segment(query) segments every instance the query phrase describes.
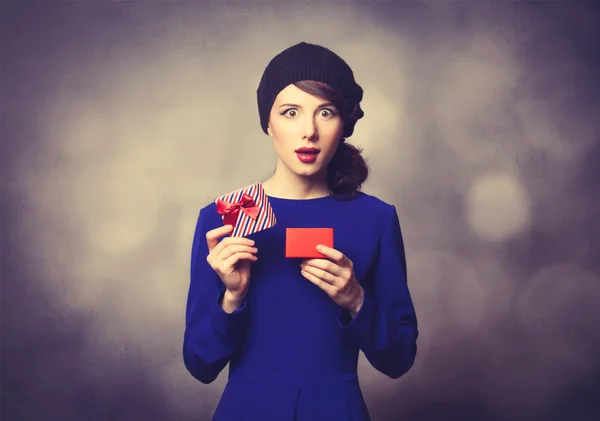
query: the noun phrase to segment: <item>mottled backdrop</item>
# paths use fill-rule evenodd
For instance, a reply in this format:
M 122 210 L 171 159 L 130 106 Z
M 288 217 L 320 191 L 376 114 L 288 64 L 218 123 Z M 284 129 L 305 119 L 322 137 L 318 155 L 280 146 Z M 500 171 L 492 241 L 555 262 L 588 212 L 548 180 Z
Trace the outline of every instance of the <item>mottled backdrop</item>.
M 374 421 L 477 420 L 600 420 L 600 199 L 599 2 L 361 2 L 27 1 L 3 2 L 1 6 L 2 288 L 1 417 L 3 421 L 208 420 L 225 385 L 227 368 L 211 386 L 198 383 L 184 370 L 181 354 L 191 241 L 198 210 L 221 193 L 269 177 L 276 159 L 270 140 L 260 129 L 255 93 L 263 69 L 276 53 L 300 40 L 326 45 L 348 60 L 365 92 L 364 115 L 350 141 L 363 148 L 373 173 L 363 190 L 397 205 L 407 247 L 409 281 L 420 322 L 419 354 L 413 370 L 396 382 L 375 371 L 361 355 L 359 376 Z

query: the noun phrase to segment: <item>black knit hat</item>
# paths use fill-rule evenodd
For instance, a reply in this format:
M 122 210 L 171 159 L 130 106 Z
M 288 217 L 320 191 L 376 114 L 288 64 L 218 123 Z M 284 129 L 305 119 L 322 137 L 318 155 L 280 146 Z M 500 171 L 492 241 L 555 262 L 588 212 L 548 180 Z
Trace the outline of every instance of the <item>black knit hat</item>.
M 359 104 L 363 96 L 363 89 L 355 82 L 352 70 L 344 60 L 327 48 L 318 45 L 301 42 L 286 49 L 273 58 L 267 66 L 262 76 L 257 92 L 258 105 L 261 125 L 264 132 L 268 134 L 267 130 L 270 110 L 279 92 L 292 83 L 303 80 L 313 80 L 325 83 L 334 89 L 340 91 L 346 99 L 350 110 L 357 106 L 353 120 L 344 125 L 344 138 L 352 135 L 356 121 L 364 116 L 364 112 L 360 108 Z

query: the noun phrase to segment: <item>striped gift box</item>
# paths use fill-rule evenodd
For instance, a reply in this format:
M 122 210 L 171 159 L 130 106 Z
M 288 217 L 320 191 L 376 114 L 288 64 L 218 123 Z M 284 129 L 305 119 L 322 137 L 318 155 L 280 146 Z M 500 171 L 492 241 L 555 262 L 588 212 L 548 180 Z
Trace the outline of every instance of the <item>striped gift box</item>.
M 276 217 L 260 182 L 258 182 L 226 194 L 216 199 L 217 210 L 222 216 L 224 224 L 230 223 L 235 226 L 231 234 L 232 237 L 244 237 L 256 232 L 272 227 L 276 224 Z

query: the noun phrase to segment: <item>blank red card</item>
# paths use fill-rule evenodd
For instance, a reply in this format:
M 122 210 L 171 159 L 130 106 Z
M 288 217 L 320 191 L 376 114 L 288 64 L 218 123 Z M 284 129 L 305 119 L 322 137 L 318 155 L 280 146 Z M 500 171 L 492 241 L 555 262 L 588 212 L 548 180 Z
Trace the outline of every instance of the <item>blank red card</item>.
M 286 228 L 285 257 L 288 258 L 327 258 L 316 250 L 316 245 L 321 244 L 333 248 L 334 246 L 334 235 L 333 228 Z

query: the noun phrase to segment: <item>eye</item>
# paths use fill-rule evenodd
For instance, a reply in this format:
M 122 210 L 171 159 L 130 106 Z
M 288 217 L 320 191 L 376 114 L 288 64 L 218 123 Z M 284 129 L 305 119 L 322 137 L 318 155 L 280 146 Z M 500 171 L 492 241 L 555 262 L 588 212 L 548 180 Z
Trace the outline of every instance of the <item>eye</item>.
M 292 118 L 296 116 L 297 112 L 297 110 L 293 108 L 290 108 L 281 113 L 281 115 L 285 115 Z
M 330 109 L 324 109 L 321 111 L 321 115 L 325 117 L 332 117 L 337 114 L 332 110 Z M 323 114 L 324 112 L 325 114 L 325 115 Z

